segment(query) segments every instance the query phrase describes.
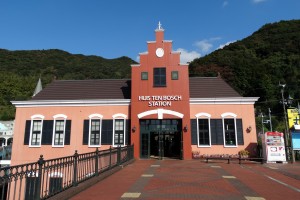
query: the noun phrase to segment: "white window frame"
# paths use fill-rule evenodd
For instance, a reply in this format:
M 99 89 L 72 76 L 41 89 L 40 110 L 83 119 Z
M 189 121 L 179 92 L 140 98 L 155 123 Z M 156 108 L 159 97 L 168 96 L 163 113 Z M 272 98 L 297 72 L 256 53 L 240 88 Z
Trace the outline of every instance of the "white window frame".
M 123 119 L 124 121 L 124 130 L 123 132 L 124 136 L 123 141 L 123 145 L 120 145 L 121 147 L 125 146 L 126 136 L 126 120 L 127 116 L 125 114 L 119 113 L 117 114 L 116 114 L 112 116 L 113 118 L 113 147 L 118 147 L 119 145 L 116 145 L 115 142 L 115 120 L 118 119 Z
M 211 147 L 211 127 L 210 123 L 211 115 L 207 113 L 202 113 L 204 112 L 200 113 L 199 113 L 195 115 L 197 119 L 197 143 L 198 147 L 207 147 L 207 148 Z M 199 131 L 199 124 L 198 119 L 208 119 L 209 135 L 209 145 L 201 145 L 199 142 L 199 136 L 200 138 Z
M 236 118 L 237 116 L 236 114 L 229 112 L 225 112 L 227 113 L 224 113 L 220 116 L 222 117 L 223 133 L 223 137 L 224 147 L 230 148 L 234 148 L 238 147 L 237 134 Z M 225 126 L 224 119 L 234 119 L 235 136 L 235 138 L 236 144 L 234 145 L 226 145 L 225 132 Z
M 103 116 L 100 114 L 92 114 L 90 115 L 89 116 L 89 130 L 88 145 L 90 147 L 101 147 L 101 140 L 102 124 L 102 120 Z M 100 133 L 99 138 L 99 144 L 97 145 L 92 145 L 90 144 L 91 134 L 91 127 L 92 123 L 91 125 L 92 120 L 100 120 L 99 135 Z
M 67 116 L 63 114 L 58 114 L 54 116 L 53 115 L 54 120 L 53 124 L 53 128 L 52 143 L 52 147 L 64 147 L 65 138 L 66 126 L 66 122 Z M 63 144 L 61 145 L 55 145 L 55 135 L 56 125 L 56 121 L 59 121 L 57 120 L 62 120 L 64 121 L 63 134 Z
M 41 147 L 42 140 L 43 126 L 43 121 L 45 117 L 43 115 L 37 114 L 32 116 L 31 117 L 31 123 L 30 132 L 29 143 L 29 147 Z M 40 139 L 40 144 L 38 145 L 33 145 L 31 144 L 32 138 L 33 125 L 33 121 L 35 121 L 36 120 L 41 120 L 41 124 Z

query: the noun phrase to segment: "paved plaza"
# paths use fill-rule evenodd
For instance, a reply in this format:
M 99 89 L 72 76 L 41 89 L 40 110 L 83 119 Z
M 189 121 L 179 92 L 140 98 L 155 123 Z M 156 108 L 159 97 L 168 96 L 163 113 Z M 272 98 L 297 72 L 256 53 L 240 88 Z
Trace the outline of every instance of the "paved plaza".
M 219 160 L 214 160 L 207 163 L 202 160 L 137 160 L 119 171 L 106 178 L 71 198 L 72 200 L 91 199 L 103 199 L 107 200 L 120 199 L 156 199 L 160 200 L 165 199 L 214 199 L 227 200 L 244 199 L 255 200 L 270 199 L 274 200 L 278 199 L 282 200 L 295 199 L 300 199 L 300 163 L 288 164 L 277 163 L 275 164 L 262 164 L 249 162 L 245 162 L 240 165 L 238 161 L 234 161 L 229 164 L 225 161 Z

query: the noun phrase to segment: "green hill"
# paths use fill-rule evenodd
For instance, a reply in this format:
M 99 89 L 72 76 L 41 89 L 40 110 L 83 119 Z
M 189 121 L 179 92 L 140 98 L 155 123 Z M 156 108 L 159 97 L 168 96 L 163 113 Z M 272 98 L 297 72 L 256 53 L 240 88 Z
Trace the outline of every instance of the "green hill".
M 217 76 L 218 73 L 243 96 L 260 97 L 259 101 L 256 105 L 256 110 L 265 112 L 270 107 L 274 116 L 278 115 L 282 117 L 282 104 L 280 104 L 281 95 L 280 90 L 279 83 L 286 83 L 285 94 L 286 98 L 289 94 L 296 99 L 300 99 L 300 59 L 300 20 L 290 20 L 265 25 L 248 37 L 242 40 L 232 43 L 205 56 L 194 60 L 189 66 L 190 76 Z M 58 50 L 11 51 L 0 49 L 0 120 L 10 119 L 14 118 L 14 109 L 10 102 L 12 100 L 25 100 L 30 98 L 33 92 L 39 77 L 42 77 L 43 87 L 54 79 L 95 79 L 118 78 L 130 78 L 131 69 L 130 64 L 136 63 L 128 57 L 123 57 L 115 59 L 105 59 L 101 57 L 95 56 L 74 55 L 64 51 Z
M 130 65 L 136 63 L 136 62 L 127 57 L 122 57 L 114 59 L 105 59 L 101 57 L 95 56 L 74 55 L 64 51 L 52 49 L 53 50 L 42 50 L 20 51 L 11 51 L 0 49 L 0 116 L 0 120 L 14 119 L 14 108 L 9 101 L 14 100 L 26 100 L 31 97 L 39 77 L 41 77 L 42 81 L 44 87 L 54 79 L 87 79 L 130 78 L 131 74 L 131 69 Z
M 266 113 L 267 108 L 271 108 L 273 115 L 282 116 L 282 104 L 280 104 L 281 96 L 281 90 L 279 83 L 286 84 L 284 95 L 286 99 L 290 95 L 296 100 L 300 99 L 300 20 L 293 20 L 289 21 L 282 21 L 275 23 L 265 25 L 248 37 L 242 40 L 230 44 L 222 49 L 217 50 L 206 56 L 194 60 L 190 65 L 190 76 L 216 76 L 218 73 L 242 95 L 245 96 L 260 97 L 259 102 L 255 105 L 258 112 L 261 110 Z

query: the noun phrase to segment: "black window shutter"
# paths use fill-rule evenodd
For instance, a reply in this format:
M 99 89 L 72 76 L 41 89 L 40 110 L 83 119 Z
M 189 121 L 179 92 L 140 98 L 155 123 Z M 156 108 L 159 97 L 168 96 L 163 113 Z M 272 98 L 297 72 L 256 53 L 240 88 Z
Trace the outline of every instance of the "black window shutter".
M 211 136 L 211 145 L 216 145 L 217 143 L 217 127 L 216 123 L 217 125 L 217 121 L 216 119 L 212 119 L 210 120 Z
M 244 145 L 243 134 L 243 132 L 242 119 L 236 119 L 237 135 L 237 140 L 238 140 L 237 144 L 240 145 Z
M 52 120 L 43 120 L 43 124 L 42 139 L 42 145 L 52 145 L 53 129 L 53 125 L 54 121 Z
M 223 128 L 222 119 L 212 119 L 210 120 L 211 132 L 211 144 L 214 145 L 224 145 L 223 136 Z
M 125 145 L 129 145 L 131 142 L 131 133 L 130 135 L 131 131 L 131 125 L 130 120 L 127 119 L 126 122 L 126 130 L 125 135 L 126 133 L 126 138 Z
M 89 120 L 84 120 L 83 133 L 83 145 L 88 145 L 89 131 Z
M 101 144 L 106 145 L 112 145 L 113 131 L 113 120 L 102 120 L 102 125 L 101 140 Z
M 217 136 L 216 134 L 217 138 L 217 145 L 224 145 L 223 132 L 223 128 L 222 119 L 217 119 L 216 122 L 216 130 Z
M 65 140 L 64 145 L 70 145 L 70 141 L 71 127 L 71 120 L 66 120 L 65 136 Z
M 26 120 L 25 127 L 24 141 L 24 145 L 29 145 L 30 132 L 31 124 L 31 120 Z
M 192 145 L 196 145 L 198 144 L 197 141 L 197 119 L 191 119 L 191 136 L 192 142 L 191 140 Z

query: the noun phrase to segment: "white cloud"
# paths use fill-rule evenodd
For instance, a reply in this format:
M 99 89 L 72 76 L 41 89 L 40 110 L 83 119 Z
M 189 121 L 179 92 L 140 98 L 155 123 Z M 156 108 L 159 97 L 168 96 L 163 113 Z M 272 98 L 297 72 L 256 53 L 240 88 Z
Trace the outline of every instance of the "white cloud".
M 180 62 L 183 63 L 187 63 L 192 61 L 196 58 L 202 57 L 201 56 L 201 54 L 195 51 L 190 51 L 190 52 L 182 48 L 179 48 L 175 51 L 180 51 L 181 53 L 180 58 Z
M 213 46 L 208 40 L 204 40 L 200 41 L 198 41 L 195 43 L 195 47 L 196 45 L 202 52 L 206 52 L 210 51 Z
M 253 3 L 260 3 L 268 0 L 252 0 Z
M 227 6 L 228 5 L 228 1 L 224 1 L 223 3 L 223 7 Z
M 211 51 L 213 47 L 213 43 L 216 41 L 222 39 L 219 37 L 213 37 L 215 38 L 206 39 L 199 41 L 195 42 L 195 44 L 193 45 L 197 46 L 202 53 L 206 53 Z
M 227 42 L 224 44 L 219 45 L 218 49 L 222 49 L 226 46 L 232 43 L 237 42 L 235 41 L 231 41 Z

